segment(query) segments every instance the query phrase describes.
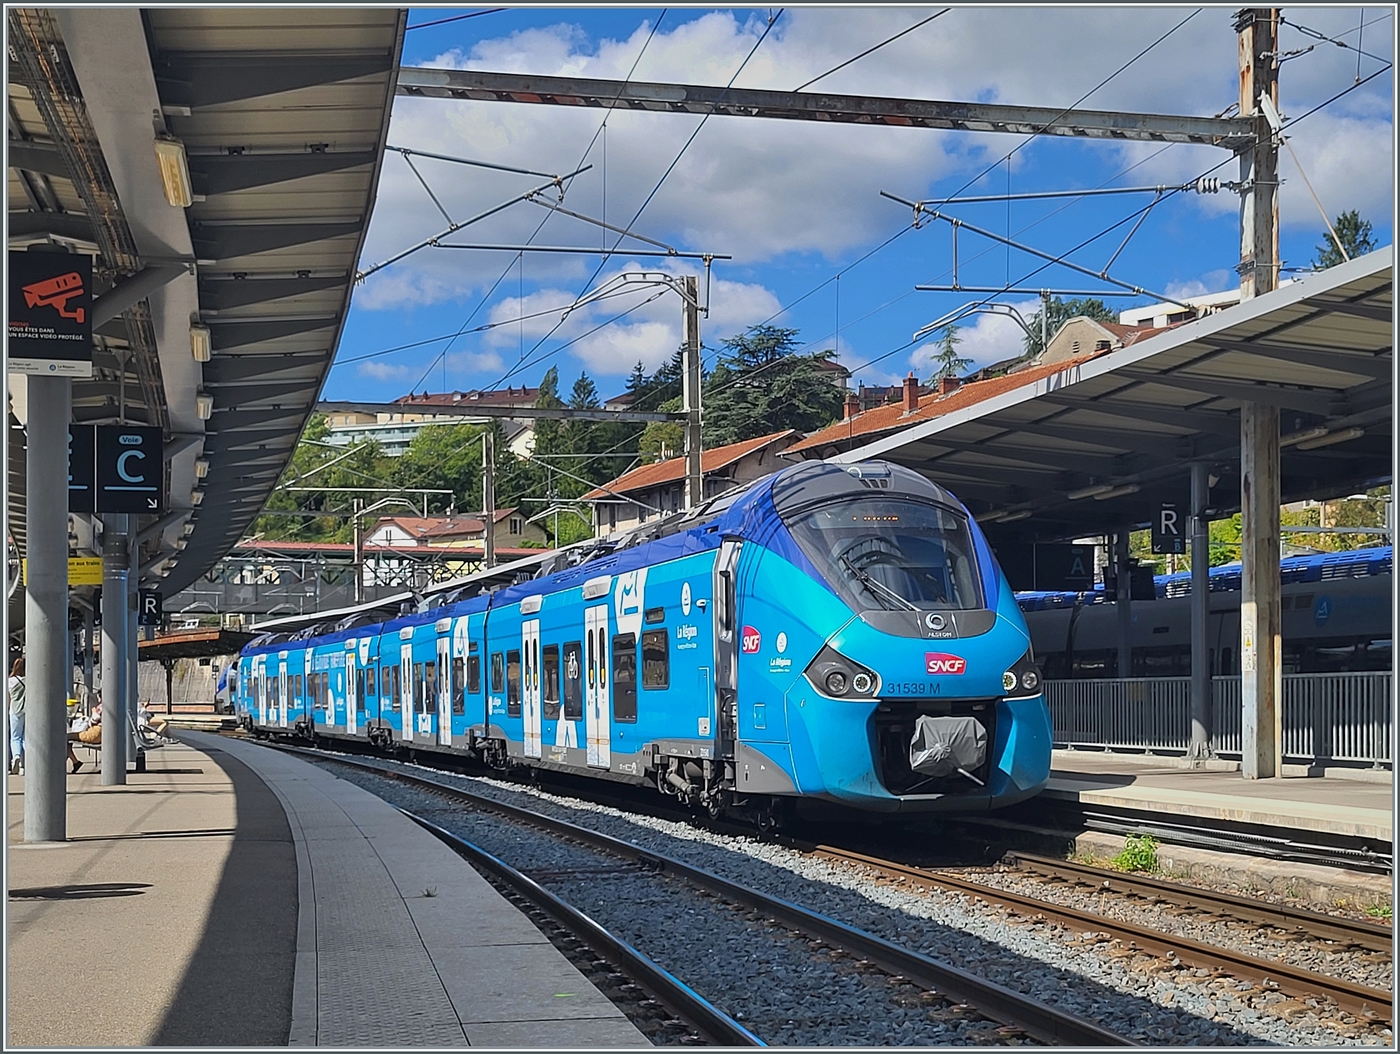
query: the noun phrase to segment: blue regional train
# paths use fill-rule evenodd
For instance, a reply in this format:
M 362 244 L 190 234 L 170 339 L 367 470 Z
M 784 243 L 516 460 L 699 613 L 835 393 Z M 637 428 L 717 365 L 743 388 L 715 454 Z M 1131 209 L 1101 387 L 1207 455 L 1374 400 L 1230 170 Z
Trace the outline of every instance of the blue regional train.
M 649 785 L 717 815 L 728 810 L 771 820 L 796 798 L 820 799 L 870 811 L 978 811 L 1008 805 L 1038 793 L 1050 776 L 1051 724 L 1021 611 L 977 524 L 953 495 L 909 470 L 879 461 L 846 466 L 811 462 L 783 469 L 689 511 L 648 523 L 618 537 L 585 543 L 459 580 L 394 617 L 365 609 L 291 633 L 256 638 L 240 655 L 233 692 L 246 724 L 255 734 L 357 739 L 397 753 L 465 753 L 496 767 L 533 766 Z

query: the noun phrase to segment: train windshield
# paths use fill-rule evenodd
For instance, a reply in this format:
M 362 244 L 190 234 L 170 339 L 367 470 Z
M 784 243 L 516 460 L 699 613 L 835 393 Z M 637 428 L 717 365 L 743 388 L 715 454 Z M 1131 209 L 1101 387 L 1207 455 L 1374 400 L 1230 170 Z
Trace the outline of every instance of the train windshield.
M 983 607 L 970 533 L 965 518 L 946 508 L 907 499 L 860 496 L 826 505 L 793 518 L 787 525 L 801 549 L 854 611 L 878 609 L 897 610 L 972 609 Z

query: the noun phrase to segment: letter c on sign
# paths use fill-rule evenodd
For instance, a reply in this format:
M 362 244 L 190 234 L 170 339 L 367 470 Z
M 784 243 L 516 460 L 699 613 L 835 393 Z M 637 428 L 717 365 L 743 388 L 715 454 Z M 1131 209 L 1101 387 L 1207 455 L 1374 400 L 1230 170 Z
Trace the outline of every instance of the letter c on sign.
M 138 450 L 131 450 L 123 452 L 117 459 L 116 466 L 118 475 L 124 480 L 131 483 L 140 483 L 145 481 L 144 475 L 133 475 L 128 472 L 127 465 L 128 458 L 145 459 L 146 455 Z

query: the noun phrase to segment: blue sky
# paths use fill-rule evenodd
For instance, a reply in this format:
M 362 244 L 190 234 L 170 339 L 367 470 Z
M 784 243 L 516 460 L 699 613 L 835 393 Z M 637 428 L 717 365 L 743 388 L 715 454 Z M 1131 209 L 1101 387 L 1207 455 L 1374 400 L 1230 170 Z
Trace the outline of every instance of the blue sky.
M 975 298 L 913 289 L 950 281 L 951 243 L 946 223 L 911 229 L 911 211 L 880 196 L 881 189 L 907 198 L 1183 183 L 1205 172 L 1236 179 L 1236 165 L 1223 150 L 1198 146 L 1126 143 L 713 117 L 681 154 L 699 116 L 613 112 L 602 132 L 602 110 L 399 98 L 389 140 L 399 146 L 553 173 L 594 166 L 569 184 L 562 207 L 619 224 L 628 222 L 677 159 L 633 229 L 679 249 L 733 255 L 713 265 L 706 347 L 759 322 L 790 326 L 811 349 L 835 348 L 858 382 L 889 383 L 911 369 L 927 375 L 928 342 L 910 344 L 914 330 Z M 566 389 L 583 369 L 611 396 L 639 358 L 650 369 L 670 355 L 681 339 L 681 301 L 655 287 L 584 306 L 560 323 L 560 309 L 625 271 L 695 272 L 695 263 L 613 256 L 589 283 L 602 257 L 428 248 L 372 275 L 358 288 L 326 396 L 389 399 L 413 391 L 533 384 L 556 364 Z M 1085 8 L 956 8 L 819 82 L 821 88 L 844 93 L 1068 107 L 1147 49 L 1079 105 L 1087 108 L 1214 115 L 1238 99 L 1232 8 L 1089 7 Z M 403 64 L 622 79 L 636 62 L 633 79 L 723 84 L 743 65 L 736 86 L 792 89 L 941 9 L 825 7 L 786 8 L 755 51 L 772 8 L 519 8 L 408 32 Z M 1393 71 L 1387 71 L 1305 118 L 1289 141 L 1329 216 L 1354 207 L 1373 222 L 1378 246 L 1392 242 Z M 1111 268 L 1115 278 L 1178 298 L 1236 284 L 1238 198 L 1223 190 L 1217 195 L 1180 194 L 1155 208 Z M 1394 20 L 1387 8 L 1361 7 L 1284 9 L 1281 109 L 1294 118 L 1356 83 L 1358 52 L 1308 35 L 1307 29 L 1361 48 L 1361 78 L 1393 58 Z M 1069 258 L 1097 272 L 1116 250 L 1151 195 L 963 205 L 949 213 L 1057 255 L 1120 223 Z M 402 156 L 388 155 L 361 267 L 386 259 L 447 225 Z M 454 236 L 466 243 L 602 246 L 605 231 L 522 202 Z M 419 170 L 454 220 L 477 214 L 545 181 L 534 177 L 419 159 Z M 1282 254 L 1286 266 L 1308 266 L 1325 228 L 1292 157 L 1283 153 Z M 961 284 L 1003 286 L 1038 269 L 1042 261 L 964 231 L 958 240 Z M 965 323 L 962 352 L 979 366 L 1018 352 L 1021 331 L 1007 318 L 979 314 Z M 1110 288 L 1054 266 L 1025 280 L 1032 288 Z M 409 26 L 480 9 L 413 9 Z M 387 350 L 459 332 L 461 336 L 387 354 Z M 1027 296 L 1002 298 L 1030 314 Z M 1112 298 L 1119 309 L 1147 301 Z

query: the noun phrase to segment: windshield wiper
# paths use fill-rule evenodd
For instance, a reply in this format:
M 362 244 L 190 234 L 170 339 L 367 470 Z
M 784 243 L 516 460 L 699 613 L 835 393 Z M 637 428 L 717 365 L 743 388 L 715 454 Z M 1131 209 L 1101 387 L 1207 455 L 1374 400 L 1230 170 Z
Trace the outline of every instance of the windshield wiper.
M 857 567 L 847 557 L 842 557 L 841 561 L 847 569 L 858 581 L 862 583 L 871 594 L 878 597 L 882 594 L 894 601 L 905 610 L 916 611 L 920 610 L 917 606 L 901 596 L 896 592 L 875 579 L 867 572 Z

